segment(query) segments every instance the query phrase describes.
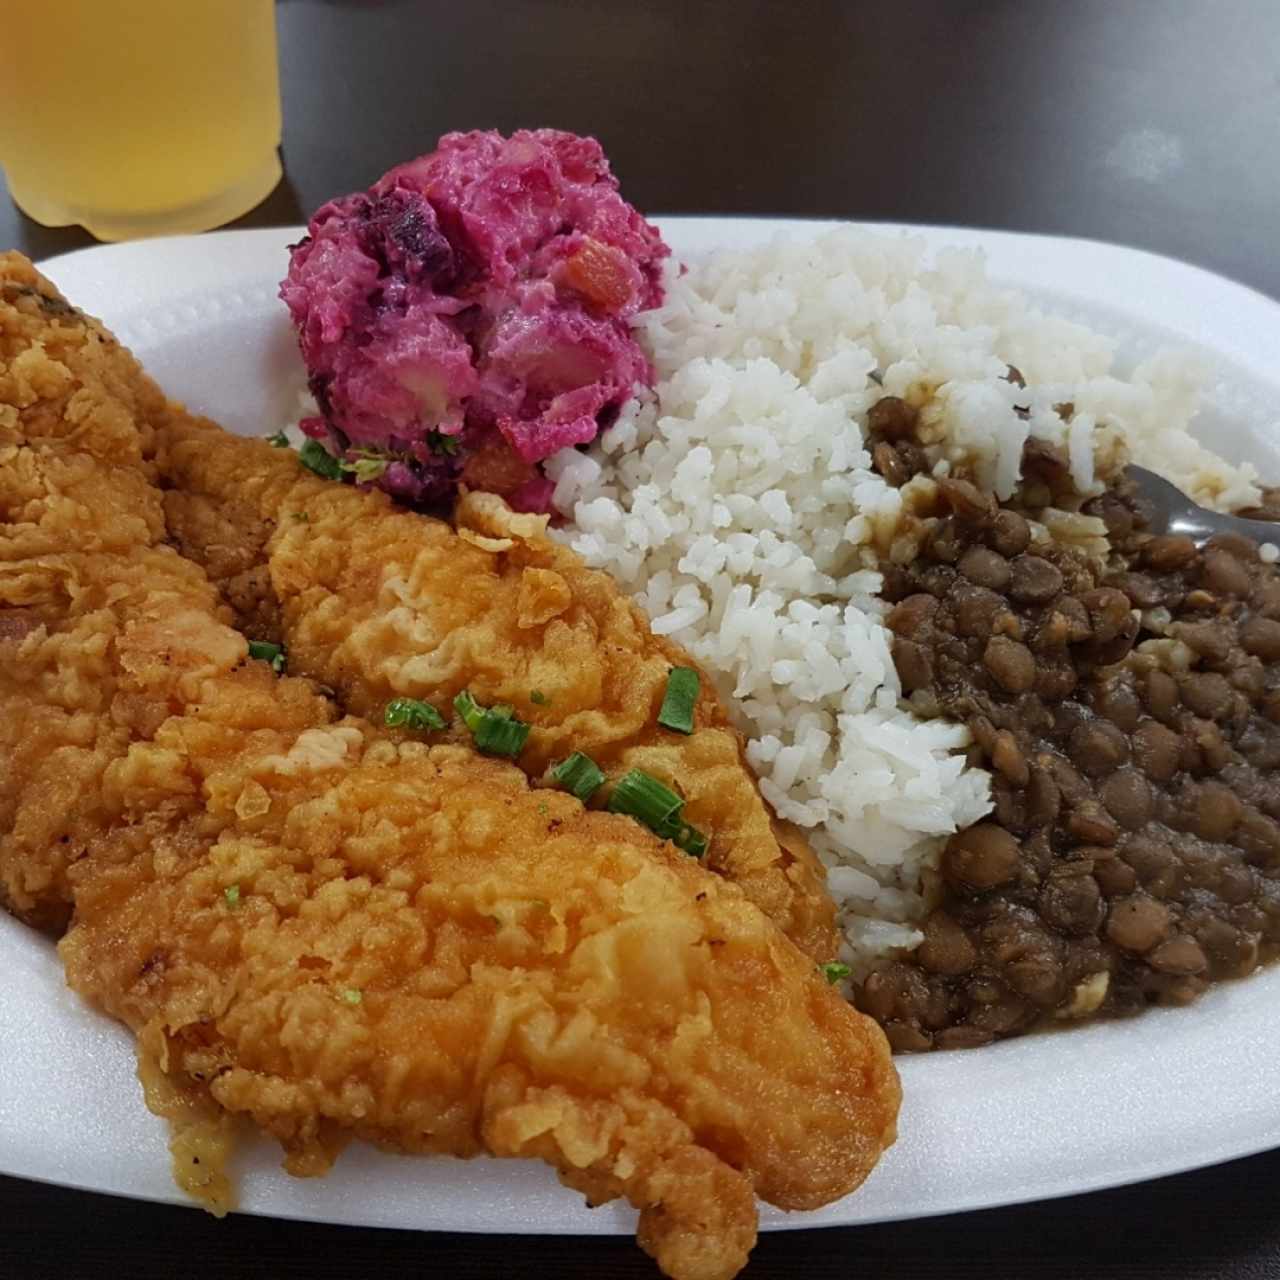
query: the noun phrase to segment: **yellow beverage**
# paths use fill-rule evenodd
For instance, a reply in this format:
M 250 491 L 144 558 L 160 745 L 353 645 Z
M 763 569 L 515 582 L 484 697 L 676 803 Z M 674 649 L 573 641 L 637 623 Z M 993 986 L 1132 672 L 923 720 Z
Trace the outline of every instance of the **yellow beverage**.
M 281 126 L 273 0 L 0 0 L 0 157 L 14 201 L 36 221 L 53 226 L 80 223 L 102 240 L 204 230 L 235 218 L 263 200 L 282 175 L 277 155 Z

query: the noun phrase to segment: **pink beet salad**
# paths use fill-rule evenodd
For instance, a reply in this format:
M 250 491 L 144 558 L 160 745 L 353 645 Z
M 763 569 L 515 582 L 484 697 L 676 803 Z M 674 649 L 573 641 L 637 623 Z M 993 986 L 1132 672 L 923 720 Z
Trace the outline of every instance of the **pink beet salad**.
M 367 191 L 332 200 L 311 217 L 307 236 L 293 248 L 281 295 L 290 310 L 320 415 L 301 424 L 358 483 L 376 484 L 406 502 L 435 505 L 450 498 L 460 483 L 504 494 L 520 510 L 546 510 L 552 487 L 537 464 L 559 449 L 592 441 L 639 384 L 652 384 L 652 368 L 629 326 L 636 313 L 662 302 L 661 267 L 669 252 L 655 228 L 621 197 L 601 146 L 594 140 L 546 128 L 503 137 L 495 131 L 447 134 L 433 153 L 394 168 Z

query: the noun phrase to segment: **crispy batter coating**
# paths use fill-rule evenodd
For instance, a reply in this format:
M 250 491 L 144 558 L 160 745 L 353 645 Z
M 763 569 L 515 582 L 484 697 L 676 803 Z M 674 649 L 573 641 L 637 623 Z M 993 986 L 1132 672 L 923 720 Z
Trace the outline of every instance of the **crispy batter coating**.
M 171 711 L 170 696 L 132 679 L 134 640 L 162 617 L 173 645 L 181 644 L 183 619 L 193 613 L 201 624 L 220 609 L 215 592 L 199 569 L 157 544 L 165 530 L 161 498 L 149 483 L 143 457 L 151 449 L 150 422 L 163 411 L 164 400 L 131 358 L 101 327 L 79 315 L 18 254 L 0 257 L 0 620 L 0 686 L 5 698 L 0 722 L 0 904 L 35 925 L 57 931 L 72 909 L 68 872 L 95 836 L 118 819 L 120 799 L 115 773 L 135 731 L 153 728 Z
M 293 452 L 236 436 L 176 409 L 157 430 L 169 525 L 183 553 L 201 563 L 235 606 L 247 631 L 288 643 L 292 668 L 334 688 L 348 710 L 376 719 L 396 695 L 427 699 L 446 711 L 454 694 L 467 687 L 482 704 L 507 703 L 534 728 L 518 763 L 534 779 L 576 750 L 587 752 L 614 779 L 632 766 L 647 770 L 684 794 L 687 819 L 712 835 L 707 864 L 736 881 L 804 950 L 821 962 L 835 955 L 834 913 L 821 866 L 795 830 L 783 841 L 745 760 L 741 742 L 708 678 L 702 679 L 693 735 L 686 737 L 657 726 L 657 718 L 672 665 L 695 665 L 679 648 L 652 633 L 644 616 L 607 575 L 587 568 L 576 554 L 545 536 L 546 517 L 515 514 L 495 496 L 470 493 L 457 506 L 456 527 L 398 509 L 385 495 L 319 479 L 300 466 Z
M 739 1270 L 755 1237 L 755 1194 L 786 1208 L 815 1208 L 855 1188 L 893 1137 L 900 1090 L 882 1032 L 845 1003 L 742 890 L 620 816 L 587 811 L 563 791 L 531 788 L 522 771 L 455 743 L 430 746 L 338 712 L 313 684 L 252 660 L 203 573 L 166 546 L 144 459 L 147 431 L 129 424 L 139 405 L 115 380 L 121 359 L 90 322 L 55 309 L 56 293 L 14 255 L 0 266 L 0 712 L 6 768 L 0 772 L 0 882 L 9 909 L 55 928 L 75 912 L 60 947 L 71 985 L 136 1031 L 148 1104 L 171 1120 L 178 1182 L 219 1212 L 233 1200 L 225 1165 L 238 1116 L 278 1138 L 291 1173 L 322 1174 L 352 1136 L 399 1151 L 541 1157 L 595 1203 L 625 1195 L 640 1211 L 639 1241 L 676 1280 L 720 1280 Z

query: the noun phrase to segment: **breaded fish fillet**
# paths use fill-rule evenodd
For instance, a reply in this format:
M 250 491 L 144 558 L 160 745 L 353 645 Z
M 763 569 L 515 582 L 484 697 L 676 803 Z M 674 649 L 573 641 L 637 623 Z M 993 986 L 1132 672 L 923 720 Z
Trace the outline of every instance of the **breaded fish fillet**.
M 237 1116 L 279 1139 L 291 1173 L 322 1174 L 352 1136 L 403 1152 L 541 1157 L 595 1203 L 625 1195 L 640 1211 L 639 1241 L 676 1280 L 718 1280 L 739 1270 L 755 1237 L 755 1194 L 786 1208 L 814 1208 L 850 1191 L 893 1139 L 900 1090 L 883 1034 L 828 987 L 814 966 L 738 888 L 622 816 L 587 811 L 565 792 L 531 788 L 521 771 L 452 743 L 432 747 L 337 711 L 312 684 L 251 660 L 204 574 L 165 545 L 123 357 L 94 323 L 68 310 L 22 258 L 0 259 L 0 711 L 7 755 L 0 777 L 0 880 L 7 905 L 44 924 L 72 915 L 60 948 L 70 984 L 135 1031 L 148 1104 L 171 1120 L 177 1180 L 218 1212 L 232 1201 L 225 1164 Z
M 249 634 L 287 642 L 293 669 L 333 687 L 347 710 L 376 719 L 390 698 L 409 695 L 447 707 L 451 697 L 466 688 L 483 704 L 507 703 L 534 728 L 517 763 L 535 780 L 574 751 L 585 751 L 612 777 L 639 767 L 685 795 L 685 817 L 711 836 L 706 864 L 734 880 L 804 950 L 821 962 L 835 955 L 834 913 L 822 869 L 798 833 L 775 822 L 759 792 L 723 703 L 703 676 L 693 733 L 686 737 L 656 724 L 671 667 L 694 664 L 678 647 L 652 633 L 643 615 L 607 575 L 587 568 L 575 553 L 545 536 L 546 517 L 514 514 L 498 497 L 471 493 L 457 506 L 456 527 L 399 509 L 384 495 L 321 479 L 300 465 L 294 452 L 236 436 L 176 408 L 156 430 L 169 525 L 183 553 L 203 565 L 231 601 Z

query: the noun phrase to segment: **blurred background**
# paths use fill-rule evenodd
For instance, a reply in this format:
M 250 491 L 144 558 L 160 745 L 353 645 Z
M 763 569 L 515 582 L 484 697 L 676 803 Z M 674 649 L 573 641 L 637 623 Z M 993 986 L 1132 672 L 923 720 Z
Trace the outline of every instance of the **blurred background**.
M 1280 297 L 1280 259 L 1273 251 L 1275 211 L 1280 201 L 1280 6 L 1269 0 L 902 0 L 890 5 L 843 0 L 741 1 L 475 0 L 453 5 L 427 0 L 281 0 L 278 10 L 285 180 L 241 225 L 294 224 L 330 196 L 365 186 L 396 162 L 426 151 L 445 130 L 552 125 L 600 137 L 630 200 L 647 212 L 788 214 L 978 226 L 1069 234 L 1127 243 L 1193 261 Z M 7 200 L 0 204 L 0 241 L 43 256 L 94 241 L 81 230 L 42 228 L 21 217 Z

